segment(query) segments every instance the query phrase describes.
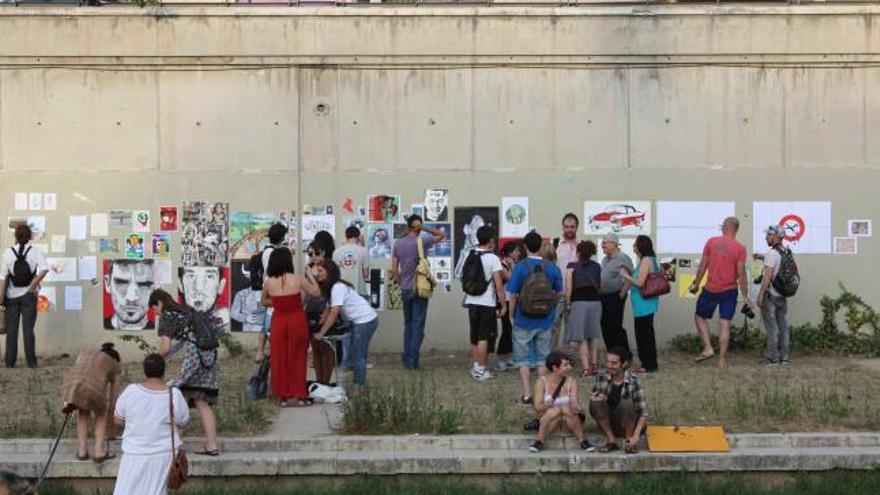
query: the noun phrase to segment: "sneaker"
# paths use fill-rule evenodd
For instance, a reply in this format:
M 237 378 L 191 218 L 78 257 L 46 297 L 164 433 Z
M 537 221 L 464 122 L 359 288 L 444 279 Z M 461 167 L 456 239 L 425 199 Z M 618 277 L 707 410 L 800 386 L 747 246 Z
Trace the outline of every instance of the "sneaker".
M 533 398 L 529 396 L 522 396 L 520 400 L 520 404 L 524 406 L 529 406 L 533 405 Z
M 497 361 L 496 370 L 499 371 L 505 371 L 515 369 L 515 366 L 512 361 L 507 360 Z
M 529 452 L 536 453 L 538 453 L 544 450 L 545 446 L 543 442 L 539 440 L 536 440 L 529 448 Z
M 481 372 L 482 371 L 475 368 L 471 368 L 469 373 L 472 378 L 476 380 L 480 376 Z
M 485 381 L 490 379 L 494 377 L 493 376 L 490 372 L 489 370 L 484 368 L 479 371 L 477 376 L 474 378 L 478 381 Z
M 596 450 L 595 449 L 587 440 L 583 440 L 580 444 L 580 448 L 586 452 L 593 452 Z

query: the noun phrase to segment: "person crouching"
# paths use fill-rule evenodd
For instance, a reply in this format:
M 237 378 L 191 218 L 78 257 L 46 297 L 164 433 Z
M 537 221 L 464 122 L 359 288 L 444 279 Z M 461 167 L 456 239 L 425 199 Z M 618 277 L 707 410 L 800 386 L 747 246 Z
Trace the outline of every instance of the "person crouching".
M 606 444 L 599 448 L 599 452 L 607 453 L 619 449 L 616 438 L 624 436 L 626 453 L 636 453 L 639 438 L 646 425 L 648 411 L 646 398 L 638 377 L 627 369 L 632 357 L 630 351 L 622 347 L 613 347 L 606 352 L 606 369 L 601 371 L 596 377 L 591 396 L 590 413 L 607 439 Z

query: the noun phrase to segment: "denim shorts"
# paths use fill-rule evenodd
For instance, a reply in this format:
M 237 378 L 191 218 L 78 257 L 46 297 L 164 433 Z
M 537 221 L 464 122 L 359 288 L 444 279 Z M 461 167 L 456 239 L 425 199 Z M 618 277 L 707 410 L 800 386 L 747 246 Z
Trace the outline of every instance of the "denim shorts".
M 536 367 L 545 366 L 545 362 L 552 349 L 552 331 L 549 329 L 526 329 L 514 327 L 513 334 L 513 358 L 515 366 L 520 367 L 528 367 L 532 368 Z
M 719 317 L 723 320 L 732 320 L 735 314 L 738 292 L 736 288 L 720 292 L 710 292 L 704 288 L 699 296 L 696 307 L 696 315 L 704 319 L 709 319 L 713 318 L 717 306 L 719 309 Z

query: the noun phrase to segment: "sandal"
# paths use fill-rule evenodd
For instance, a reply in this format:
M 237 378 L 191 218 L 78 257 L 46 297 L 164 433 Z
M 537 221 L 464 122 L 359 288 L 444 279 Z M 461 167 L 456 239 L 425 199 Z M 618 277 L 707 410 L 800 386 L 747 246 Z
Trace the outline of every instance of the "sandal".
M 192 452 L 197 455 L 202 455 L 215 457 L 220 455 L 219 449 L 209 450 L 206 449 L 208 448 L 202 448 L 204 449 L 197 451 Z
M 82 455 L 78 454 L 76 455 L 76 459 L 80 461 L 86 461 L 90 459 L 88 452 L 86 454 Z
M 694 361 L 695 363 L 699 363 L 705 361 L 714 357 L 715 356 L 714 352 L 711 354 L 700 354 Z
M 94 456 L 93 461 L 97 464 L 101 464 L 106 461 L 112 459 L 113 459 L 117 456 L 114 454 L 109 452 L 101 456 Z
M 625 453 L 628 454 L 635 454 L 638 452 L 638 448 L 636 444 L 627 444 L 625 447 Z
M 619 447 L 616 442 L 609 442 L 604 445 L 598 448 L 599 453 L 608 453 L 619 450 Z

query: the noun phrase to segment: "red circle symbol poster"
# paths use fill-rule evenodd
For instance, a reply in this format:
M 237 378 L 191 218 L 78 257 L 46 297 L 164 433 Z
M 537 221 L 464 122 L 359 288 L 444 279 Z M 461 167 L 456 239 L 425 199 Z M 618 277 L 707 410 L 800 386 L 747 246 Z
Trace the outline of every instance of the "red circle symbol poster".
M 787 214 L 780 219 L 779 225 L 783 227 L 785 232 L 785 236 L 784 239 L 789 242 L 797 242 L 802 238 L 806 230 L 806 226 L 804 220 L 799 216 L 795 214 Z

